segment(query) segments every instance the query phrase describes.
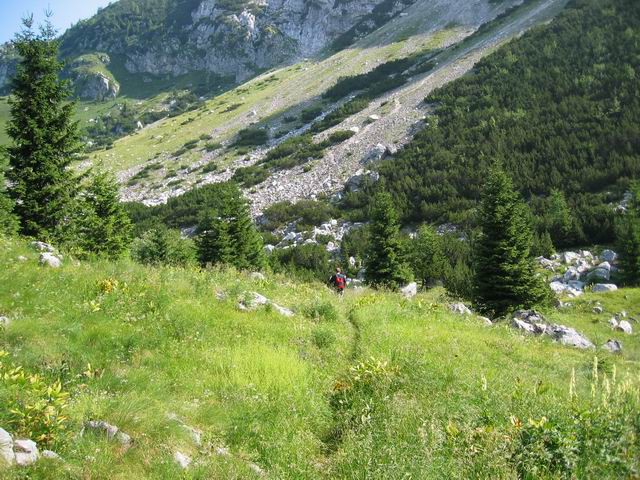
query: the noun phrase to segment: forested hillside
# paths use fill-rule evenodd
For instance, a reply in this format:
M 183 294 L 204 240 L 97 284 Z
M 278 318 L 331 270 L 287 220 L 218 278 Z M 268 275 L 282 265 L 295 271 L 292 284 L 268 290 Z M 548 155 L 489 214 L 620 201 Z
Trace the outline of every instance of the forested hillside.
M 437 91 L 425 100 L 434 110 L 434 115 L 427 118 L 425 127 L 406 148 L 379 166 L 381 176 L 392 193 L 405 221 L 418 221 L 467 223 L 476 202 L 486 169 L 495 158 L 501 159 L 523 194 L 530 199 L 535 212 L 541 218 L 549 209 L 549 194 L 555 189 L 564 193 L 577 218 L 572 233 L 573 243 L 610 241 L 613 235 L 612 203 L 620 200 L 631 178 L 638 177 L 640 169 L 640 5 L 634 0 L 574 0 L 552 24 L 537 28 L 481 61 L 470 75 Z M 364 206 L 371 192 L 370 188 L 347 196 L 347 206 Z

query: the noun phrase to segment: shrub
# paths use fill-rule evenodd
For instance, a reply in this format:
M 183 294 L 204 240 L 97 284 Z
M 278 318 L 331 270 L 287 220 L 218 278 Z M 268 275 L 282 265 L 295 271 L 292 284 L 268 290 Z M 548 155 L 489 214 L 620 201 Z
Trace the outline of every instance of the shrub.
M 140 238 L 135 241 L 132 246 L 132 257 L 140 263 L 147 264 L 187 265 L 195 263 L 196 259 L 196 252 L 193 240 L 182 238 L 179 231 L 169 229 L 160 226 L 152 229 L 147 232 Z
M 331 322 L 338 320 L 338 313 L 336 309 L 333 304 L 327 301 L 322 302 L 318 301 L 303 308 L 303 314 L 309 318 L 316 320 L 329 321 Z
M 53 446 L 61 442 L 65 435 L 68 422 L 65 412 L 68 406 L 69 393 L 63 390 L 61 381 L 49 382 L 39 375 L 27 373 L 22 367 L 11 364 L 8 360 L 8 353 L 0 350 L 0 377 L 2 381 L 0 385 L 0 401 L 3 407 L 0 411 L 0 420 L 3 426 L 9 429 L 15 434 L 31 439 L 45 446 Z
M 251 147 L 264 145 L 268 140 L 268 134 L 266 130 L 261 128 L 246 128 L 238 132 L 238 137 L 235 143 L 236 146 L 247 147 Z

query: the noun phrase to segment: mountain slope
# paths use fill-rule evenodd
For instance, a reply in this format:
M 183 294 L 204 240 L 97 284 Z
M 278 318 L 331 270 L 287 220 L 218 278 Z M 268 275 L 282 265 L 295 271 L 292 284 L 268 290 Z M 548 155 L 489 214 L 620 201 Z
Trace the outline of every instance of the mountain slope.
M 198 184 L 229 179 L 237 167 L 245 167 L 263 158 L 266 152 L 261 148 L 252 153 L 246 162 L 244 149 L 234 149 L 231 144 L 238 131 L 251 125 L 270 131 L 273 145 L 292 135 L 309 121 L 300 120 L 302 111 L 308 109 L 334 110 L 338 104 L 323 101 L 320 97 L 340 76 L 363 72 L 392 59 L 415 55 L 431 55 L 469 35 L 476 28 L 518 2 L 504 2 L 498 6 L 483 0 L 469 2 L 421 0 L 383 27 L 357 42 L 354 47 L 317 62 L 309 61 L 263 75 L 234 90 L 212 99 L 198 111 L 155 124 L 135 135 L 116 142 L 113 149 L 94 155 L 95 160 L 101 160 L 119 170 L 125 170 L 121 179 L 131 184 L 125 191 L 125 198 L 156 203 Z M 314 181 L 306 181 L 307 185 L 315 190 L 301 192 L 287 191 L 285 197 L 293 199 L 325 191 Z M 556 10 L 562 2 L 550 2 L 539 16 L 531 15 L 532 21 L 548 18 L 553 6 Z M 355 173 L 351 167 L 331 184 L 332 192 L 340 189 L 345 176 Z M 395 131 L 410 129 L 415 119 L 407 117 Z M 207 141 L 224 146 L 209 152 L 205 151 Z M 216 166 L 216 172 L 204 173 L 199 170 L 211 164 Z M 521 31 L 515 25 L 513 30 L 506 30 L 508 35 Z M 461 58 L 468 50 L 464 49 L 454 55 Z M 350 143 L 358 142 L 357 134 Z M 452 78 L 445 74 L 445 81 Z M 346 154 L 338 160 L 345 160 Z
M 432 291 L 409 301 L 395 294 L 350 289 L 341 300 L 322 285 L 296 283 L 285 277 L 260 278 L 233 271 L 148 268 L 128 262 L 78 262 L 68 257 L 60 270 L 37 266 L 38 254 L 21 241 L 0 238 L 0 318 L 0 373 L 19 366 L 26 375 L 40 375 L 38 382 L 20 383 L 20 371 L 0 381 L 0 401 L 21 413 L 32 404 L 29 419 L 14 415 L 8 408 L 0 409 L 0 426 L 15 436 L 30 436 L 54 393 L 37 387 L 61 381 L 61 391 L 70 395 L 61 411 L 65 418 L 54 417 L 63 428 L 45 428 L 39 448 L 52 447 L 64 461 L 42 459 L 29 468 L 0 471 L 2 478 L 111 478 L 115 479 L 236 478 L 310 479 L 337 478 L 628 478 L 639 466 L 637 436 L 639 337 L 611 330 L 606 319 L 622 310 L 639 316 L 640 291 L 630 289 L 603 295 L 586 294 L 564 309 L 544 312 L 550 321 L 576 327 L 599 346 L 612 337 L 625 345 L 622 354 L 577 349 L 515 331 L 507 323 L 488 326 L 474 316 L 452 314 L 441 291 Z M 256 291 L 296 312 L 287 318 L 268 306 L 245 312 L 237 306 Z M 82 426 L 89 420 L 105 420 L 132 437 L 128 447 Z M 185 470 L 177 464 L 187 456 L 192 462 Z M 591 312 L 597 300 L 606 313 Z

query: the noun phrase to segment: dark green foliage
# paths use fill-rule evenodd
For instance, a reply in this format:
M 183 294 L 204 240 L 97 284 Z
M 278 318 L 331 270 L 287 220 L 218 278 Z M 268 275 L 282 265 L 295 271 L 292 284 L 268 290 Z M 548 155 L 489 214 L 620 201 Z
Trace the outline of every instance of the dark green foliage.
M 221 209 L 231 187 L 228 182 L 208 185 L 188 191 L 182 195 L 168 199 L 166 204 L 150 207 L 134 202 L 124 204 L 127 211 L 135 226 L 135 234 L 139 235 L 148 229 L 158 225 L 165 225 L 171 228 L 186 228 L 195 226 L 200 222 L 202 213 Z
M 262 240 L 251 219 L 248 206 L 238 187 L 234 184 L 230 184 L 221 200 L 221 204 L 218 209 L 209 211 L 199 224 L 199 234 L 197 244 L 200 261 L 203 265 L 212 264 L 219 264 L 232 265 L 239 269 L 261 269 L 265 263 Z
M 137 261 L 144 264 L 158 265 L 162 264 L 179 266 L 195 264 L 196 259 L 196 252 L 194 244 L 192 240 L 182 238 L 179 230 L 169 229 L 163 226 L 158 226 L 146 232 L 142 237 L 135 240 L 132 246 L 132 257 Z
M 407 58 L 397 59 L 379 65 L 370 71 L 363 74 L 339 78 L 336 84 L 328 89 L 322 96 L 334 101 L 336 101 L 354 92 L 364 90 L 369 96 L 374 97 L 394 88 L 400 86 L 406 82 L 406 78 L 403 77 L 402 72 L 414 64 L 414 59 L 410 57 Z
M 623 280 L 625 285 L 634 286 L 640 285 L 640 184 L 636 183 L 632 189 L 632 197 L 625 212 L 619 217 L 616 225 L 617 241 L 617 250 L 620 256 L 619 261 L 619 266 Z
M 333 145 L 341 143 L 347 140 L 353 136 L 356 132 L 349 130 L 339 130 L 330 134 L 328 138 L 328 142 Z
M 542 278 L 536 274 L 535 264 L 530 252 L 532 240 L 531 228 L 529 222 L 530 216 L 526 206 L 514 190 L 510 178 L 498 167 L 494 166 L 489 173 L 483 190 L 479 213 L 479 221 L 482 231 L 475 248 L 475 259 L 474 304 L 479 311 L 492 316 L 500 316 L 519 308 L 529 308 L 541 303 L 546 299 L 547 293 Z
M 18 220 L 13 211 L 14 205 L 12 200 L 6 195 L 5 188 L 4 170 L 5 170 L 4 160 L 2 156 L 3 151 L 0 151 L 0 234 L 12 234 L 18 231 Z
M 302 110 L 300 117 L 301 120 L 306 123 L 310 122 L 318 117 L 322 112 L 322 106 L 315 106 Z M 295 117 L 293 117 L 293 121 L 295 121 Z
M 420 281 L 424 288 L 443 278 L 446 264 L 446 260 L 443 253 L 441 237 L 438 236 L 434 228 L 428 225 L 424 225 L 418 231 L 416 237 L 411 243 L 411 254 L 410 252 L 411 266 L 416 280 Z
M 114 177 L 106 172 L 97 172 L 90 180 L 81 198 L 83 217 L 80 221 L 81 234 L 79 240 L 83 249 L 87 251 L 105 255 L 113 258 L 122 254 L 128 247 L 131 241 L 132 225 L 123 205 L 119 202 L 119 188 Z
M 540 238 L 546 232 L 554 244 L 562 248 L 580 244 L 586 240 L 579 224 L 567 203 L 566 198 L 563 192 L 554 188 L 548 197 L 537 197 L 532 199 L 530 203 L 536 219 L 536 229 Z
M 550 258 L 556 251 L 554 244 L 552 240 L 551 236 L 547 230 L 542 233 L 538 233 L 536 232 L 533 236 L 531 252 L 534 257 L 542 256 L 546 258 Z
M 636 67 L 640 48 L 640 10 L 633 0 L 576 0 L 550 24 L 533 30 L 479 62 L 472 75 L 460 79 L 433 93 L 426 101 L 435 106 L 435 116 L 428 119 L 429 125 L 405 148 L 391 159 L 380 164 L 380 172 L 395 200 L 403 222 L 472 223 L 471 212 L 478 200 L 484 172 L 493 158 L 504 158 L 505 168 L 516 181 L 517 189 L 527 198 L 550 195 L 553 189 L 563 192 L 577 224 L 571 227 L 569 238 L 583 236 L 591 242 L 604 243 L 613 239 L 613 217 L 608 203 L 620 198 L 629 179 L 640 176 L 640 84 Z M 370 190 L 351 196 L 350 202 L 364 208 L 372 194 Z
M 347 102 L 329 114 L 322 120 L 314 124 L 310 131 L 314 134 L 319 133 L 341 123 L 345 119 L 365 109 L 369 105 L 370 99 L 366 98 L 362 96 L 358 96 Z
M 361 227 L 351 229 L 348 233 L 343 236 L 340 247 L 343 263 L 349 276 L 356 276 L 359 270 L 359 266 L 363 264 L 366 259 L 367 253 L 370 248 L 370 230 L 367 225 Z M 353 257 L 356 261 L 356 267 L 352 268 L 348 262 L 350 257 Z
M 247 188 L 261 183 L 267 179 L 270 174 L 267 168 L 263 165 L 254 165 L 247 167 L 241 167 L 237 168 L 232 177 L 233 181 Z
M 269 262 L 272 269 L 276 272 L 281 272 L 290 274 L 303 281 L 328 281 L 332 271 L 329 255 L 324 246 L 316 244 L 308 244 L 286 249 L 277 249 L 269 256 Z
M 375 287 L 384 287 L 396 290 L 410 279 L 410 271 L 404 257 L 403 244 L 400 233 L 398 218 L 391 195 L 385 192 L 378 192 L 373 201 L 370 230 L 371 234 L 371 241 L 366 260 L 366 279 L 369 284 Z
M 300 200 L 294 204 L 288 201 L 279 202 L 272 205 L 265 209 L 261 220 L 261 224 L 263 229 L 271 231 L 284 226 L 292 222 L 297 222 L 297 230 L 300 231 L 308 230 L 329 220 L 338 216 L 339 212 L 332 204 L 327 201 L 317 200 Z
M 6 129 L 13 143 L 7 149 L 10 167 L 7 176 L 10 182 L 9 193 L 16 203 L 15 210 L 20 222 L 20 230 L 22 234 L 44 239 L 64 240 L 71 206 L 77 191 L 77 183 L 70 168 L 73 156 L 80 149 L 77 123 L 72 120 L 74 104 L 68 102 L 70 91 L 68 83 L 58 79 L 63 65 L 57 61 L 58 45 L 54 38 L 54 31 L 49 23 L 37 34 L 33 32 L 31 20 L 25 20 L 25 31 L 18 35 L 14 44 L 21 59 L 16 76 L 13 80 L 12 96 L 10 100 L 12 117 Z
M 252 127 L 243 129 L 238 132 L 238 137 L 235 143 L 235 146 L 248 147 L 260 146 L 265 144 L 269 140 L 268 133 L 265 129 L 259 128 L 254 128 Z

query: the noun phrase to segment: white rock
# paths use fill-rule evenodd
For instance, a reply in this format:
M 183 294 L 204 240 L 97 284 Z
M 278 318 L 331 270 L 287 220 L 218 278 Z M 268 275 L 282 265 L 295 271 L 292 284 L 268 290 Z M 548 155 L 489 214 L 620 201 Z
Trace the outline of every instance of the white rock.
M 287 317 L 292 317 L 295 315 L 294 312 L 286 308 L 274 303 L 271 304 L 271 305 L 273 309 L 279 313 L 280 314 Z
M 356 260 L 352 255 L 350 258 L 349 256 L 348 262 L 350 267 L 353 268 L 356 266 Z
M 478 316 L 478 320 L 479 320 L 485 324 L 487 326 L 492 326 L 493 324 L 493 322 L 487 317 L 482 316 Z
M 629 335 L 633 332 L 631 324 L 627 321 L 625 320 L 621 320 L 615 328 L 618 330 L 623 332 Z
M 174 461 L 183 469 L 187 469 L 190 465 L 192 463 L 192 459 L 188 456 L 180 451 L 176 451 L 174 454 Z
M 568 287 L 568 285 L 562 282 L 558 281 L 554 281 L 549 284 L 549 285 L 552 291 L 557 294 L 563 293 Z
M 412 298 L 416 296 L 417 294 L 417 284 L 416 282 L 412 282 L 400 289 L 400 291 L 405 298 Z
M 270 302 L 266 297 L 256 292 L 252 292 L 251 295 L 252 296 L 251 303 L 252 306 L 261 306 L 269 304 Z
M 561 255 L 562 262 L 566 264 L 572 264 L 576 262 L 580 257 L 577 253 L 570 251 L 566 251 L 568 252 L 563 252 Z
M 371 114 L 373 115 L 369 115 L 368 118 L 371 121 L 376 121 L 380 119 L 380 117 L 379 115 Z
M 533 334 L 537 333 L 534 325 L 513 317 L 511 325 L 514 328 L 528 332 Z
M 452 313 L 463 315 L 469 315 L 472 313 L 471 311 L 467 306 L 460 302 L 456 302 L 449 305 L 449 308 Z
M 563 280 L 566 282 L 573 280 L 579 280 L 580 278 L 580 273 L 577 268 L 573 267 L 569 267 L 571 268 L 567 269 L 563 276 Z
M 11 436 L 8 432 L 1 428 L 0 429 L 0 467 L 4 464 L 8 466 L 14 465 L 15 461 L 15 457 L 13 440 Z
M 0 316 L 0 326 L 7 326 L 10 322 L 9 318 L 5 316 Z
M 53 268 L 60 268 L 62 265 L 62 261 L 58 257 L 51 253 L 45 252 L 40 255 L 40 265 L 47 266 Z
M 270 254 L 277 248 L 273 245 L 269 244 L 264 246 L 264 249 L 267 254 Z
M 33 464 L 37 461 L 40 456 L 36 443 L 31 440 L 21 440 L 14 440 L 14 447 L 15 459 L 16 465 L 23 467 L 29 466 Z
M 594 285 L 592 291 L 595 293 L 600 293 L 616 291 L 618 287 L 614 284 L 607 284 L 599 283 Z
M 595 348 L 592 342 L 583 335 L 577 332 L 575 329 L 561 325 L 549 325 L 545 331 L 546 334 L 550 336 L 563 345 L 576 347 L 577 348 L 586 349 Z
M 596 305 L 597 306 L 593 307 L 592 312 L 596 314 L 602 314 L 603 312 L 604 311 L 602 306 Z
M 61 456 L 57 454 L 57 453 L 50 450 L 45 450 L 41 452 L 41 457 L 46 459 L 62 461 L 62 460 Z
M 132 440 L 130 436 L 122 431 L 116 426 L 103 421 L 86 421 L 84 427 L 80 435 L 84 434 L 84 430 L 87 429 L 100 433 L 105 434 L 108 440 L 114 440 L 118 442 L 123 446 L 127 448 L 131 447 Z

